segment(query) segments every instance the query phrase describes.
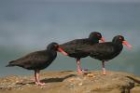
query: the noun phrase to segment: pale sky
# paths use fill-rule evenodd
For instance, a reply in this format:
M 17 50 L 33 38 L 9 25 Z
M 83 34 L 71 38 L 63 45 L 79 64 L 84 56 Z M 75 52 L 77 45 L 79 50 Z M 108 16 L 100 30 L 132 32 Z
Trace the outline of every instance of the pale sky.
M 139 9 L 140 10 L 139 4 L 129 4 L 125 6 L 125 3 L 123 6 L 122 4 L 112 5 L 112 3 L 110 7 L 106 7 L 106 5 L 102 6 L 102 5 L 97 6 L 93 5 L 85 5 L 84 7 L 84 3 L 81 5 L 72 5 L 72 6 L 68 4 L 66 6 L 65 4 L 53 5 L 45 3 L 45 4 L 41 2 L 48 2 L 46 1 L 53 2 L 58 2 L 62 1 L 69 2 L 92 2 L 96 1 L 100 2 L 140 2 L 140 0 L 0 0 L 0 44 L 3 45 L 8 46 L 12 45 L 17 46 L 18 44 L 24 47 L 35 47 L 37 43 L 38 45 L 36 46 L 42 46 L 47 45 L 45 44 L 54 40 L 58 40 L 58 42 L 64 42 L 72 39 L 79 38 L 87 37 L 91 30 L 92 31 L 101 31 L 106 38 L 107 36 L 107 41 L 112 39 L 113 36 L 117 34 L 124 34 L 133 45 L 134 47 L 138 47 L 139 49 L 140 43 L 135 42 L 135 40 L 139 40 L 140 18 L 139 19 L 140 15 Z M 24 4 L 21 2 L 27 2 Z M 70 33 L 76 33 L 74 34 L 70 35 L 72 34 Z
M 22 1 L 27 2 L 25 1 L 30 2 L 28 1 L 37 2 L 47 1 L 52 2 L 95 2 L 93 1 L 100 2 L 140 2 L 140 0 L 9 0 L 11 1 L 5 0 L 0 0 L 0 2 L 4 2 L 2 1 L 7 2 L 8 2 L 12 1 L 10 2 L 15 1 L 21 2 Z

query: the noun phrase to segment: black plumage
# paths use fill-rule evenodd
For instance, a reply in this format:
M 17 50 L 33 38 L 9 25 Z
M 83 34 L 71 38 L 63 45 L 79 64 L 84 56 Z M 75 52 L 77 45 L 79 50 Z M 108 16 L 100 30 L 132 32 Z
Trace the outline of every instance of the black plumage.
M 57 43 L 54 42 L 48 45 L 46 50 L 39 51 L 33 52 L 29 54 L 28 54 L 25 56 L 18 59 L 14 60 L 10 62 L 9 63 L 7 66 L 7 67 L 12 66 L 17 66 L 30 70 L 34 70 L 35 72 L 35 83 L 39 85 L 43 85 L 44 84 L 40 82 L 39 79 L 39 71 L 46 68 L 47 67 L 52 63 L 57 56 L 57 51 L 61 52 L 65 55 L 67 55 L 67 53 L 66 53 L 61 49 Z
M 86 48 L 87 49 L 82 49 L 78 51 L 83 51 L 89 53 L 90 57 L 97 59 L 103 62 L 102 63 L 103 74 L 106 74 L 105 67 L 105 61 L 106 61 L 110 60 L 114 58 L 120 54 L 123 48 L 123 45 L 122 44 L 126 45 L 128 48 L 131 48 L 131 45 L 126 41 L 122 35 L 118 35 L 114 37 L 112 41 L 113 42 L 107 42 L 95 44 Z
M 90 34 L 88 38 L 78 39 L 73 40 L 60 45 L 64 50 L 65 51 L 67 52 L 69 57 L 71 57 L 76 58 L 77 62 L 76 60 L 77 65 L 77 69 L 78 73 L 82 74 L 82 70 L 80 64 L 80 59 L 88 56 L 89 54 L 89 53 L 81 51 L 77 51 L 78 49 L 85 48 L 89 46 L 96 44 L 94 43 L 99 43 L 99 40 L 102 40 L 104 43 L 104 39 L 102 37 L 101 33 L 97 32 L 94 32 L 90 33 Z

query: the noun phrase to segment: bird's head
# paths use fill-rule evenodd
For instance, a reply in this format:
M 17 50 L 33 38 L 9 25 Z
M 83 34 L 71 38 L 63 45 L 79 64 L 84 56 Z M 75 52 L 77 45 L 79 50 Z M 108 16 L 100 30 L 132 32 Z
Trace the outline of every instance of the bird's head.
M 112 42 L 116 43 L 120 43 L 124 45 L 129 49 L 133 48 L 132 47 L 131 44 L 130 44 L 126 41 L 122 35 L 118 35 L 114 37 L 112 41 Z
M 102 36 L 100 32 L 94 31 L 95 32 L 91 32 L 89 36 L 89 39 L 95 42 L 99 43 L 100 42 L 98 41 L 105 42 L 105 40 Z
M 62 53 L 62 54 L 67 56 L 68 54 L 61 48 L 60 47 L 58 43 L 54 42 L 50 43 L 47 47 L 47 50 L 54 50 Z

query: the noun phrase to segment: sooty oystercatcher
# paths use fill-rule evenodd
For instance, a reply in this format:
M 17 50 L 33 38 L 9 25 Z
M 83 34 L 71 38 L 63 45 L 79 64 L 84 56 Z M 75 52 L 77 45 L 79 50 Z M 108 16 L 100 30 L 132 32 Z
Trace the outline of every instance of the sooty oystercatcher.
M 100 40 L 104 42 L 104 38 L 102 37 L 101 33 L 94 31 L 96 32 L 91 32 L 88 38 L 80 39 L 76 39 L 65 43 L 60 45 L 64 50 L 66 52 L 67 52 L 69 57 L 71 57 L 76 58 L 77 68 L 78 73 L 81 74 L 83 73 L 82 69 L 80 65 L 80 59 L 88 56 L 90 54 L 86 52 L 83 52 L 77 51 L 78 49 L 85 48 L 89 46 L 96 44 L 94 43 L 99 43 L 99 39 Z
M 82 51 L 89 53 L 90 52 L 89 56 L 90 54 L 90 58 L 91 57 L 102 61 L 102 66 L 103 74 L 106 74 L 105 64 L 106 63 L 104 62 L 112 59 L 119 55 L 123 48 L 123 44 L 122 46 L 123 43 L 126 47 L 127 45 L 127 48 L 131 48 L 131 45 L 126 41 L 122 35 L 118 35 L 113 38 L 112 42 L 110 42 L 98 43 L 93 45 L 81 50 Z
M 8 63 L 7 67 L 12 66 L 17 66 L 30 70 L 34 70 L 35 72 L 34 76 L 35 78 L 35 83 L 38 85 L 44 85 L 44 83 L 41 83 L 39 79 L 39 74 L 40 70 L 44 69 L 50 65 L 56 57 L 57 56 L 57 52 L 55 51 L 58 51 L 65 55 L 67 55 L 67 53 L 62 50 L 57 43 L 53 42 L 48 45 L 46 50 L 39 51 L 33 52 L 25 56 L 15 60 L 9 62 L 9 65 Z

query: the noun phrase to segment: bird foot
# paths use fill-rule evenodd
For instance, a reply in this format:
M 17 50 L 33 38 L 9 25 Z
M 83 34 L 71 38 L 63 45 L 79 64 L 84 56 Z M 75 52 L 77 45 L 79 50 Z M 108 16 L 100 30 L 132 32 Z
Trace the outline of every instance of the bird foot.
M 88 71 L 88 69 L 78 69 L 78 74 L 82 75 L 87 73 Z
M 104 75 L 108 74 L 106 72 L 106 69 L 104 68 L 102 68 L 102 74 Z
M 41 86 L 45 85 L 45 83 L 39 82 L 35 82 L 35 84 Z
M 109 75 L 113 74 L 109 71 L 105 71 L 107 72 L 102 72 L 103 75 Z
M 108 75 L 109 73 L 105 71 L 103 71 L 102 74 L 104 75 Z
M 78 72 L 78 74 L 82 75 L 83 73 L 83 71 L 81 70 L 76 71 Z
M 101 74 L 106 75 L 108 74 L 104 72 Z
M 88 71 L 88 69 L 82 69 L 83 74 L 86 74 Z

